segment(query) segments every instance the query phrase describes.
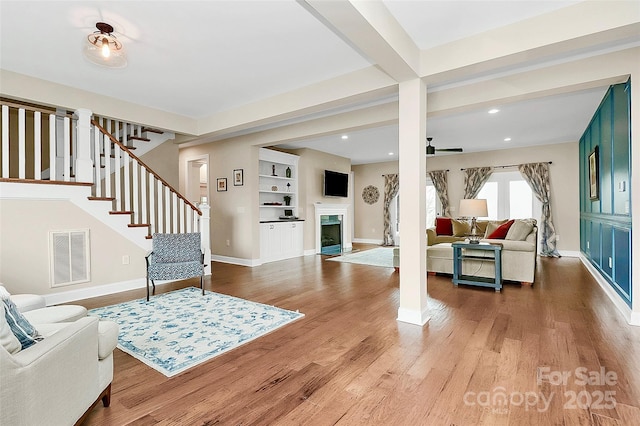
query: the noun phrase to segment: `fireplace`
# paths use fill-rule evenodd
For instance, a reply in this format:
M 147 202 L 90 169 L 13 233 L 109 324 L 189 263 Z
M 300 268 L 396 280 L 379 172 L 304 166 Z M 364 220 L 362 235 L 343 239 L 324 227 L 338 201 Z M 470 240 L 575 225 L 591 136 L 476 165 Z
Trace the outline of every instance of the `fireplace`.
M 340 254 L 342 251 L 342 215 L 320 215 L 320 224 L 321 228 L 320 233 L 320 254 Z
M 336 254 L 351 251 L 352 247 L 350 234 L 349 209 L 349 204 L 331 204 L 315 203 L 315 253 L 320 254 Z

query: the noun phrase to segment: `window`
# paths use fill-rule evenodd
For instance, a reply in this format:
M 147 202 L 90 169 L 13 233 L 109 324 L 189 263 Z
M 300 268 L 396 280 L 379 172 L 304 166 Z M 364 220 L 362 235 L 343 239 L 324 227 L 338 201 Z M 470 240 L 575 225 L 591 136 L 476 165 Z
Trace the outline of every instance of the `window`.
M 530 187 L 519 172 L 494 172 L 481 189 L 477 197 L 480 199 L 487 199 L 488 215 L 488 219 L 494 220 L 505 219 L 538 218 L 541 214 L 541 205 L 533 193 Z
M 442 206 L 436 190 L 433 184 L 430 179 L 427 179 L 426 188 L 426 224 L 427 228 L 435 226 L 435 221 L 436 217 L 442 215 Z

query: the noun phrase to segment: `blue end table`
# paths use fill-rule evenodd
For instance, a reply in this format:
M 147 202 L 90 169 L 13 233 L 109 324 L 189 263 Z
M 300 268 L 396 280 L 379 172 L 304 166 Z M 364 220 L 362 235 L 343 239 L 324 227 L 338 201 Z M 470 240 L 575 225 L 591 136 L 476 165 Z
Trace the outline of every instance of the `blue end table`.
M 467 242 L 452 242 L 453 252 L 453 283 L 456 287 L 459 284 L 473 285 L 494 288 L 497 293 L 502 289 L 502 272 L 501 257 L 502 245 L 485 243 L 472 244 Z M 478 276 L 462 274 L 462 262 L 465 260 L 474 260 L 489 261 L 494 263 L 495 271 L 495 278 L 490 278 Z M 485 251 L 489 253 L 493 253 L 492 257 L 486 257 L 476 251 Z M 468 250 L 472 250 L 476 253 L 469 253 Z

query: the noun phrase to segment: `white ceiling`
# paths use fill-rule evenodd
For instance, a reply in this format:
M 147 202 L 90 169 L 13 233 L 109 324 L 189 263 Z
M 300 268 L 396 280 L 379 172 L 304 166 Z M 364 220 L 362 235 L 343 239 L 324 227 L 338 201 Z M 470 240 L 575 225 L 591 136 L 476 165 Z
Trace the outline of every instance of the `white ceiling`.
M 374 65 L 313 15 L 302 4 L 292 0 L 232 1 L 12 1 L 0 0 L 0 68 L 193 118 L 200 118 Z M 576 141 L 605 93 L 603 88 L 502 106 L 499 114 L 489 117 L 485 110 L 435 117 L 428 120 L 428 132 L 437 148 L 462 147 L 468 152 L 517 146 Z M 576 3 L 566 1 L 405 1 L 383 0 L 384 4 L 420 49 L 442 44 Z M 298 144 L 350 158 L 356 164 L 390 160 L 389 152 L 397 153 L 397 126 L 352 132 L 347 143 L 332 135 Z M 81 53 L 82 46 L 98 20 L 110 23 L 127 50 L 128 67 L 116 70 L 100 68 L 84 59 Z M 513 139 L 509 146 L 502 141 L 507 135 Z

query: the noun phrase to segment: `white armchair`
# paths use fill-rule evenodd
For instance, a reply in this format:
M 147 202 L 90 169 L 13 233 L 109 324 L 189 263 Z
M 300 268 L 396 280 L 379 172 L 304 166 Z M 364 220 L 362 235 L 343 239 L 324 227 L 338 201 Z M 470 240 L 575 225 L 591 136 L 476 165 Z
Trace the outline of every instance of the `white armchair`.
M 105 407 L 109 406 L 113 373 L 113 351 L 117 343 L 118 325 L 110 321 L 100 321 L 95 317 L 83 317 L 71 322 L 49 323 L 34 323 L 35 328 L 46 338 L 31 346 L 12 354 L 4 346 L 0 345 L 0 424 L 15 425 L 52 424 L 69 425 L 81 423 L 92 408 L 101 401 Z M 6 325 L 4 304 L 0 302 L 0 328 Z

